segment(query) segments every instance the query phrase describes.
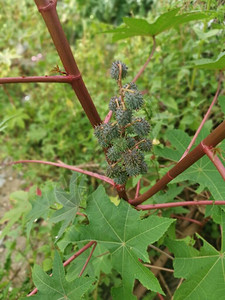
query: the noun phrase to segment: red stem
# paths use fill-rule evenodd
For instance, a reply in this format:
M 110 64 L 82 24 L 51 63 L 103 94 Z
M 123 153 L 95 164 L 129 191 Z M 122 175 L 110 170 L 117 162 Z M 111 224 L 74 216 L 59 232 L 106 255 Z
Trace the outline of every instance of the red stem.
M 194 223 L 200 226 L 204 226 L 203 225 L 200 221 L 186 217 L 182 216 L 172 215 L 172 217 L 177 219 L 186 220 L 190 222 Z
M 158 295 L 159 300 L 164 300 L 164 297 L 160 294 L 157 292 L 157 297 Z
M 138 72 L 132 81 L 132 82 L 136 82 L 137 80 L 142 74 L 146 68 L 150 61 L 156 49 L 156 41 L 154 35 L 153 38 L 153 45 L 150 55 L 145 63 Z
M 186 206 L 204 205 L 225 205 L 225 201 L 221 200 L 217 201 L 207 200 L 202 200 L 198 201 L 189 201 L 175 202 L 158 204 L 142 205 L 138 205 L 135 207 L 139 210 L 144 210 L 159 209 L 175 207 Z
M 135 199 L 133 200 L 129 200 L 130 204 L 135 205 L 137 205 L 143 202 L 161 190 L 171 181 L 181 173 L 191 166 L 201 158 L 205 155 L 205 153 L 200 143 L 198 146 L 197 146 L 171 169 L 152 187 L 146 192 Z M 225 138 L 225 121 L 223 121 L 220 125 L 209 134 L 202 142 L 203 144 L 207 146 L 214 147 L 219 143 Z
M 216 93 L 210 106 L 202 121 L 193 138 L 185 151 L 180 160 L 182 160 L 188 153 L 195 142 L 202 128 L 209 116 L 211 112 L 212 108 L 214 105 L 219 95 L 220 87 L 221 87 L 222 77 L 222 73 L 220 73 L 220 76 L 218 84 Z
M 206 154 L 210 159 L 217 169 L 221 175 L 224 181 L 225 179 L 225 168 L 224 166 L 218 157 L 219 156 L 214 155 L 212 151 L 211 152 L 211 148 L 207 146 L 202 143 L 201 142 L 204 151 Z
M 12 77 L 0 78 L 0 84 L 20 83 L 24 83 L 41 82 L 49 82 L 66 83 L 72 83 L 74 79 L 75 80 L 77 80 L 81 77 L 79 76 L 72 76 L 74 75 L 63 76 L 59 75 L 55 76 L 49 76 L 45 75 L 47 76 L 32 76 L 24 77 L 26 76 L 18 77 Z
M 112 117 L 113 112 L 110 110 L 106 116 L 104 122 L 104 123 L 108 123 Z
M 11 165 L 23 163 L 36 163 L 50 165 L 67 169 L 84 174 L 90 176 L 97 178 L 110 184 L 114 186 L 115 184 L 113 180 L 103 175 L 98 174 L 93 172 L 88 171 L 72 166 L 62 163 L 57 163 L 45 161 L 37 160 L 19 160 L 21 161 L 16 161 L 8 163 L 7 165 Z
M 136 199 L 139 195 L 140 187 L 141 179 L 139 179 L 137 184 L 136 189 L 135 197 Z
M 100 117 L 92 100 L 84 83 L 81 75 L 73 55 L 71 49 L 61 25 L 56 9 L 57 1 L 45 0 L 34 0 L 45 22 L 53 41 L 62 63 L 67 74 L 76 76 L 80 76 L 79 80 L 75 80 L 71 82 L 72 87 L 76 94 L 81 104 L 93 127 L 101 123 Z
M 79 275 L 79 277 L 81 277 L 87 266 L 87 265 L 89 262 L 95 249 L 97 245 L 97 242 L 95 242 L 90 254 L 89 255 L 81 271 Z
M 96 244 L 96 241 L 92 241 L 90 242 L 74 254 L 67 260 L 63 263 L 63 266 L 66 267 L 68 265 L 75 259 L 80 255 L 94 244 Z M 27 295 L 27 297 L 31 296 L 37 293 L 38 291 L 38 290 L 36 287 L 32 292 Z M 49 275 L 52 276 L 52 274 Z M 96 248 L 96 245 L 95 246 Z

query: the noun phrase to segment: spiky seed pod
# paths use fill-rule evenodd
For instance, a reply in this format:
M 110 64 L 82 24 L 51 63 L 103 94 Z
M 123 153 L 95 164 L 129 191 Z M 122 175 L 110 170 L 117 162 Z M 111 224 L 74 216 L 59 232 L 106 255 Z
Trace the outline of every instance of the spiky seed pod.
M 117 109 L 121 106 L 121 99 L 118 97 L 115 96 L 111 98 L 109 104 L 109 110 L 113 110 L 111 111 L 116 112 Z M 119 104 L 119 107 L 118 106 Z
M 122 172 L 117 176 L 119 177 L 116 177 L 113 179 L 116 184 L 121 184 L 119 185 L 125 184 L 128 178 L 128 176 L 124 170 L 123 172 Z
M 102 124 L 103 126 L 103 133 L 105 137 L 105 139 L 109 142 L 107 143 L 111 143 L 113 139 L 118 138 L 120 136 L 119 129 L 117 124 L 113 124 L 110 122 Z
M 132 83 L 125 84 L 123 87 L 124 90 L 129 89 L 134 90 L 138 90 L 137 85 L 135 83 L 131 82 Z
M 117 151 L 124 152 L 127 148 L 128 150 L 128 144 L 126 139 L 122 137 L 120 138 L 116 138 L 118 139 L 113 140 L 113 144 L 116 150 Z
M 130 151 L 125 152 L 123 156 L 124 158 L 125 168 L 128 175 L 129 176 L 135 176 L 141 173 L 141 165 L 143 164 L 144 158 L 142 153 L 137 149 L 134 149 Z
M 111 178 L 113 178 L 117 177 L 124 171 L 122 167 L 117 164 L 115 166 L 109 165 L 106 171 L 107 176 Z
M 97 126 L 96 126 L 94 130 L 94 133 L 95 135 L 98 139 L 99 144 L 103 147 L 108 147 L 109 145 L 110 144 L 106 141 L 103 130 L 104 129 L 104 125 L 103 127 L 104 124 L 102 124 Z
M 143 174 L 147 173 L 147 165 L 145 161 L 144 160 L 140 166 L 140 173 Z
M 113 146 L 108 149 L 107 154 L 108 159 L 112 162 L 116 162 L 121 156 L 121 151 L 118 151 L 115 146 Z
M 144 103 L 142 94 L 137 90 L 130 90 L 126 92 L 125 93 L 125 101 L 127 108 L 132 110 L 136 110 L 140 109 L 143 104 Z
M 124 110 L 121 108 L 116 110 L 116 119 L 118 123 L 118 125 L 123 127 L 130 123 L 131 123 L 132 113 L 132 111 L 128 110 Z
M 113 62 L 111 68 L 111 76 L 112 78 L 117 80 L 119 79 L 120 69 L 119 65 L 121 65 L 122 69 L 121 77 L 122 79 L 126 77 L 128 68 L 125 64 L 118 60 L 118 61 Z
M 104 123 L 97 126 L 96 125 L 94 133 L 97 138 L 98 138 L 99 144 L 103 147 L 108 147 L 111 143 L 113 139 L 119 137 L 119 129 L 117 124 L 112 125 L 110 122 L 108 123 Z
M 146 136 L 150 131 L 150 126 L 148 122 L 143 118 L 136 118 L 136 120 L 135 118 L 133 122 L 134 124 L 132 126 L 134 130 L 135 133 L 140 137 Z
M 133 148 L 136 142 L 134 138 L 132 137 L 127 137 L 126 139 L 128 148 L 131 149 L 129 148 Z
M 152 143 L 151 140 L 147 139 L 143 139 L 141 142 L 141 143 L 138 144 L 138 148 L 143 151 L 145 152 L 150 151 L 152 147 Z

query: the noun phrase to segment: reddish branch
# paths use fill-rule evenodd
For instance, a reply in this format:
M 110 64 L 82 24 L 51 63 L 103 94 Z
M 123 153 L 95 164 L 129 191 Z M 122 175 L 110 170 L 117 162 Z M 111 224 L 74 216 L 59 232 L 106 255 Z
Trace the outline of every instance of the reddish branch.
M 19 160 L 21 161 L 16 161 L 8 163 L 7 165 L 12 165 L 24 163 L 36 163 L 50 165 L 67 169 L 84 174 L 90 176 L 97 178 L 110 184 L 114 186 L 115 184 L 113 180 L 103 175 L 81 169 L 74 166 L 72 166 L 62 163 L 57 163 L 45 161 L 37 160 Z
M 93 244 L 94 246 L 92 250 L 95 249 L 96 245 L 97 245 L 96 241 L 92 241 L 90 242 L 74 254 L 67 260 L 63 263 L 63 266 L 66 267 L 68 265 L 75 259 L 89 248 L 92 247 Z M 38 291 L 38 290 L 36 287 L 32 292 L 27 295 L 28 297 L 33 295 L 37 293 Z M 93 252 L 94 251 L 90 252 L 93 253 Z M 52 274 L 49 275 L 52 276 Z M 81 275 L 82 274 L 78 275 L 81 276 Z M 85 264 L 87 265 L 86 262 Z
M 184 171 L 191 166 L 201 158 L 205 155 L 205 153 L 200 142 L 200 144 L 188 154 L 180 161 L 168 172 L 152 187 L 146 192 L 135 199 L 131 200 L 129 200 L 130 204 L 135 205 L 141 204 L 143 202 L 164 188 L 167 184 Z M 225 121 L 223 121 L 217 128 L 212 131 L 212 133 L 207 136 L 202 142 L 205 145 L 210 147 L 214 147 L 219 143 L 225 138 Z
M 97 242 L 94 242 L 94 245 L 91 251 L 91 252 L 88 257 L 79 275 L 79 277 L 81 277 L 85 270 L 90 260 L 95 249 L 97 245 Z
M 151 59 L 153 56 L 156 49 L 156 41 L 154 35 L 153 37 L 153 45 L 150 55 L 145 63 L 138 72 L 132 81 L 132 82 L 136 82 L 137 80 L 142 74 L 151 60 Z
M 146 210 L 159 209 L 175 207 L 186 206 L 206 205 L 225 205 L 225 201 L 221 200 L 217 201 L 207 200 L 202 200 L 198 201 L 189 201 L 175 202 L 158 204 L 142 205 L 138 205 L 135 207 L 139 210 Z
M 64 32 L 61 25 L 56 9 L 56 5 L 57 1 L 43 0 L 34 0 L 37 6 L 39 11 L 42 15 L 53 41 L 55 46 L 63 65 L 65 70 L 68 75 L 79 76 L 79 80 L 75 80 L 71 82 L 72 87 L 76 94 L 81 104 L 93 127 L 101 123 L 100 117 L 92 100 L 84 83 L 80 72 L 78 68 L 70 47 Z
M 209 116 L 211 112 L 212 108 L 214 105 L 219 95 L 222 79 L 222 73 L 221 71 L 219 79 L 216 93 L 210 106 L 202 121 L 193 138 L 185 151 L 180 160 L 182 160 L 188 153 L 195 142 L 202 128 Z
M 189 222 L 194 223 L 200 226 L 203 226 L 203 223 L 197 220 L 193 219 L 183 216 L 172 215 L 171 217 L 178 219 L 189 221 Z
M 215 166 L 221 175 L 224 181 L 225 179 L 225 168 L 224 166 L 218 157 L 219 156 L 214 155 L 213 150 L 212 152 L 212 148 L 207 146 L 202 143 L 201 143 L 203 150 L 205 153 L 209 158 Z
M 24 77 L 26 76 L 18 77 L 14 77 L 0 78 L 0 84 L 20 83 L 24 83 L 41 82 L 49 82 L 66 83 L 71 83 L 75 80 L 77 80 L 81 77 L 79 76 L 75 76 L 71 75 L 65 76 L 58 75 L 54 76 L 49 76 L 45 75 L 47 76 L 32 76 Z

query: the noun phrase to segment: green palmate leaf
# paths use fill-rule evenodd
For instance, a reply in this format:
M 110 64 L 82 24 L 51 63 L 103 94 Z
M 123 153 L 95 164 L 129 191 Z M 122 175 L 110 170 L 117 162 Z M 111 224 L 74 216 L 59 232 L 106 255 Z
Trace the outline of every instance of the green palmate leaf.
M 202 158 L 173 180 L 173 183 L 182 181 L 187 180 L 201 184 L 203 188 L 209 189 L 214 199 L 220 200 L 225 198 L 225 185 L 223 180 L 221 176 L 214 165 L 206 155 Z M 180 130 L 172 130 L 167 132 L 166 136 L 176 150 L 167 148 L 161 149 L 156 149 L 156 153 L 163 157 L 176 161 L 178 161 L 186 149 L 187 145 L 189 144 L 191 140 L 189 136 L 184 132 Z M 221 143 L 224 144 L 224 141 Z M 204 132 L 204 130 L 201 131 Z
M 8 222 L 7 224 L 2 231 L 0 235 L 0 238 L 3 239 L 10 232 L 13 225 L 14 224 L 27 212 L 31 209 L 31 206 L 28 200 L 28 193 L 23 191 L 19 191 L 12 193 L 10 196 L 10 200 L 11 200 L 13 204 L 13 208 L 12 208 L 7 212 L 5 214 L 1 220 L 0 218 L 0 224 L 2 224 L 6 222 Z
M 55 252 L 55 255 L 53 265 L 53 274 L 51 277 L 44 272 L 39 265 L 35 265 L 32 275 L 34 283 L 38 290 L 37 296 L 32 297 L 32 299 L 49 300 L 49 299 L 54 300 L 63 299 L 74 300 L 81 299 L 82 297 L 88 290 L 91 287 L 95 280 L 94 278 L 86 277 L 85 278 L 81 277 L 70 282 L 66 281 L 64 268 L 58 252 Z
M 175 255 L 174 266 L 174 273 L 175 277 L 183 278 L 187 279 L 184 282 L 176 292 L 174 296 L 174 300 L 194 300 L 198 299 L 211 300 L 224 299 L 225 291 L 225 249 L 224 245 L 225 225 L 225 212 L 222 212 L 221 222 L 223 235 L 222 236 L 222 248 L 220 252 L 198 235 L 198 237 L 202 240 L 203 244 L 202 248 L 199 251 L 186 244 L 185 240 L 175 240 L 177 241 L 168 240 L 167 244 L 169 248 Z
M 27 225 L 27 234 L 29 237 L 30 231 L 31 229 L 34 221 L 40 218 L 46 219 L 48 217 L 50 209 L 50 206 L 54 204 L 55 200 L 55 198 L 53 186 L 46 185 L 43 189 L 42 191 L 42 195 L 40 196 L 34 195 L 36 196 L 31 197 L 30 201 L 32 205 L 32 208 L 26 217 Z
M 141 264 L 139 258 L 145 261 L 149 261 L 148 255 L 146 250 L 149 244 L 153 243 L 159 239 L 166 231 L 173 221 L 169 219 L 152 216 L 143 220 L 140 219 L 140 213 L 138 212 L 127 203 L 122 200 L 117 207 L 112 203 L 105 192 L 104 188 L 101 185 L 90 197 L 88 202 L 87 213 L 89 221 L 89 225 L 85 226 L 81 226 L 79 235 L 72 229 L 66 237 L 68 243 L 72 242 L 83 243 L 91 240 L 95 240 L 110 251 L 112 260 L 112 266 L 121 274 L 123 286 L 112 293 L 117 295 L 116 299 L 132 299 L 132 292 L 134 281 L 136 278 L 148 289 L 162 293 L 161 288 L 157 280 L 151 272 Z
M 55 223 L 60 222 L 62 221 L 62 225 L 58 234 L 57 239 L 61 237 L 65 229 L 74 219 L 80 203 L 83 193 L 86 189 L 85 182 L 85 177 L 86 176 L 75 173 L 73 173 L 72 177 L 71 177 L 69 189 L 70 189 L 69 193 L 68 193 L 60 188 L 55 188 L 55 195 L 56 199 L 63 207 L 55 212 L 50 219 L 51 222 Z
M 208 59 L 204 59 L 198 60 L 193 63 L 195 63 L 194 67 L 197 68 L 213 70 L 224 70 L 225 68 L 225 52 L 223 52 L 219 54 L 216 60 Z
M 212 12 L 197 12 L 195 11 L 176 16 L 180 9 L 179 8 L 172 10 L 161 15 L 154 23 L 150 24 L 146 20 L 142 19 L 132 18 L 126 18 L 128 17 L 123 18 L 124 23 L 121 27 L 107 31 L 107 33 L 113 33 L 113 41 L 115 41 L 126 38 L 136 36 L 155 36 L 166 30 L 179 25 L 185 23 L 195 20 L 199 20 L 207 18 L 212 16 Z

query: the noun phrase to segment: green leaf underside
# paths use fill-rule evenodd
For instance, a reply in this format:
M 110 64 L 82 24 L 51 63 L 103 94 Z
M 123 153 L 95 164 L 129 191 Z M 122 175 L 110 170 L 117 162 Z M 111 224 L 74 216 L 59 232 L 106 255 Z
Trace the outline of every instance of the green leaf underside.
M 165 13 L 158 17 L 158 19 L 153 23 L 151 24 L 146 21 L 147 20 L 135 18 L 129 18 L 127 17 L 123 18 L 124 23 L 121 27 L 107 31 L 105 33 L 113 33 L 113 41 L 115 41 L 135 36 L 155 36 L 171 28 L 191 21 L 204 19 L 212 16 L 212 12 L 203 12 L 205 13 L 195 11 L 176 16 L 180 9 L 178 8 Z
M 216 249 L 201 237 L 197 236 L 203 241 L 203 245 L 199 251 L 189 246 L 184 240 L 175 240 L 177 241 L 168 240 L 167 244 L 169 248 L 175 254 L 174 267 L 174 276 L 180 278 L 184 278 L 186 279 L 175 293 L 174 300 L 197 300 L 195 299 L 213 300 L 224 299 L 225 291 L 225 254 L 224 246 L 225 224 L 225 212 L 222 212 L 222 220 L 221 218 L 223 237 L 223 243 L 221 251 L 216 250 Z
M 78 234 L 72 229 L 64 239 L 67 239 L 67 244 L 75 241 L 84 243 L 93 240 L 107 248 L 111 252 L 112 265 L 122 276 L 123 287 L 119 288 L 119 294 L 131 297 L 134 281 L 136 278 L 146 287 L 151 290 L 163 293 L 157 280 L 151 272 L 140 263 L 139 258 L 145 261 L 149 261 L 146 249 L 148 245 L 158 240 L 166 231 L 173 221 L 169 219 L 153 216 L 140 221 L 140 213 L 123 201 L 120 202 L 119 206 L 115 206 L 110 200 L 106 194 L 104 189 L 101 185 L 90 197 L 88 202 L 87 213 L 90 224 L 86 226 L 82 226 Z M 116 297 L 115 299 L 122 299 L 122 295 L 120 298 Z M 117 294 L 116 290 L 113 292 Z
M 213 70 L 224 70 L 225 68 L 225 52 L 223 52 L 219 54 L 216 60 L 208 59 L 203 59 L 193 62 L 195 63 L 194 67 L 197 68 Z
M 51 222 L 56 223 L 62 221 L 62 225 L 58 234 L 58 239 L 61 237 L 64 232 L 66 227 L 72 222 L 74 221 L 81 199 L 83 193 L 86 188 L 85 183 L 85 176 L 75 173 L 73 173 L 72 177 L 71 177 L 69 189 L 70 189 L 69 193 L 65 192 L 63 189 L 59 188 L 55 188 L 55 195 L 57 202 L 64 206 L 63 207 L 55 212 L 50 219 Z
M 199 160 L 185 171 L 173 180 L 173 183 L 189 180 L 193 182 L 197 182 L 207 189 L 209 189 L 214 199 L 221 200 L 225 199 L 225 185 L 223 179 L 214 165 L 207 156 L 205 156 Z M 180 130 L 172 130 L 167 132 L 166 136 L 176 150 L 168 148 L 160 149 L 156 149 L 156 153 L 161 156 L 171 160 L 178 161 L 186 149 L 191 140 L 191 138 L 184 132 Z
M 65 273 L 63 265 L 59 255 L 56 250 L 53 265 L 53 274 L 51 277 L 42 270 L 40 266 L 36 265 L 33 270 L 33 279 L 34 283 L 38 290 L 37 295 L 33 296 L 32 299 L 47 299 L 56 300 L 61 299 L 76 300 L 81 298 L 86 291 L 91 287 L 95 280 L 94 278 L 86 277 L 85 278 L 81 277 L 69 282 L 65 278 Z

